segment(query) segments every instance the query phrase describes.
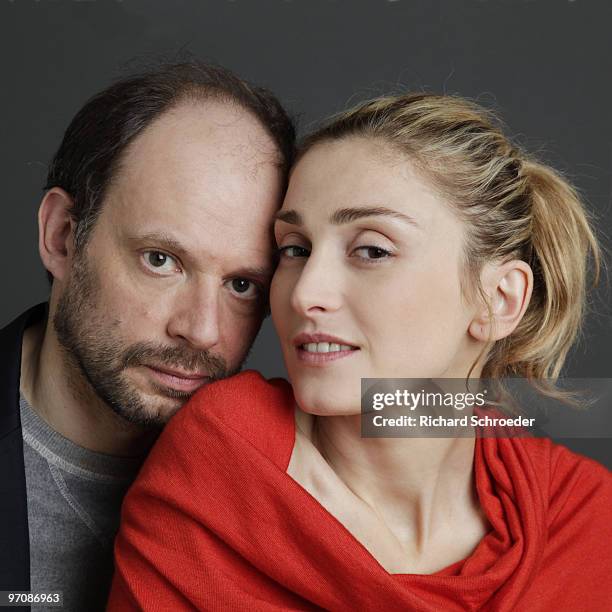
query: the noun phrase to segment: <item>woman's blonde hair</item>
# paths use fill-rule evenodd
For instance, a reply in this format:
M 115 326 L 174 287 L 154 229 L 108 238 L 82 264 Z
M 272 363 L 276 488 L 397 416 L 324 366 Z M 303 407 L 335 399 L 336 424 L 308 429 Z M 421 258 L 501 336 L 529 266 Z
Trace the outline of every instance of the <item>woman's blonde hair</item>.
M 533 294 L 526 313 L 512 334 L 485 347 L 482 378 L 526 377 L 544 394 L 560 398 L 565 397 L 555 384 L 570 348 L 579 332 L 585 309 L 589 257 L 592 263 L 593 284 L 597 284 L 600 271 L 600 249 L 586 211 L 575 189 L 555 170 L 535 160 L 510 142 L 492 113 L 474 103 L 458 97 L 427 94 L 378 97 L 336 116 L 302 142 L 298 158 L 319 143 L 356 136 L 379 140 L 405 155 L 427 177 L 453 207 L 465 225 L 464 259 L 467 283 L 462 283 L 463 291 L 472 294 L 475 289 L 487 303 L 479 281 L 481 267 L 486 261 L 520 259 L 530 264 L 534 278 Z

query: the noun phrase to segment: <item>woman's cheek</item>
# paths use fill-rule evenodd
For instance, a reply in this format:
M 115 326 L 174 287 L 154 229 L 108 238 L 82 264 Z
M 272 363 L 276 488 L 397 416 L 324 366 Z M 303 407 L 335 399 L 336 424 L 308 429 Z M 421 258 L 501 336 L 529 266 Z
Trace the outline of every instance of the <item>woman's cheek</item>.
M 290 305 L 291 295 L 295 281 L 287 271 L 279 268 L 275 273 L 271 283 L 270 292 L 270 303 L 272 318 L 275 325 L 278 329 L 282 328 L 283 323 L 290 311 Z

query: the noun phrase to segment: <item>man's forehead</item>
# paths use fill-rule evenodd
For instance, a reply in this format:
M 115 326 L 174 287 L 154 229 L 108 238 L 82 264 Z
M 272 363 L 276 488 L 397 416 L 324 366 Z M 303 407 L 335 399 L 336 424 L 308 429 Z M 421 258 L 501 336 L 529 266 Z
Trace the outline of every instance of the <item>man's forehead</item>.
M 262 164 L 278 164 L 279 154 L 275 143 L 261 123 L 252 113 L 232 102 L 209 99 L 208 100 L 183 102 L 165 112 L 148 126 L 127 148 L 122 161 L 122 167 L 127 173 L 134 166 L 137 172 L 140 167 L 155 164 L 185 163 L 190 157 L 200 162 L 207 158 L 209 163 L 213 164 L 215 160 L 221 160 L 225 163 L 245 164 L 254 168 Z
M 208 112 L 210 103 L 185 105 L 167 113 L 155 122 L 129 146 L 109 191 L 109 195 L 120 194 L 126 202 L 137 201 L 140 208 L 148 208 L 147 204 L 178 207 L 182 204 L 208 208 L 207 214 L 237 214 L 249 216 L 252 211 L 245 210 L 245 203 L 250 200 L 255 206 L 272 198 L 280 199 L 281 172 L 278 163 L 278 152 L 272 140 L 261 125 L 248 112 L 233 105 L 212 104 L 212 115 Z
M 199 246 L 212 250 L 222 251 L 230 246 L 235 251 L 248 251 L 267 247 L 275 207 L 271 205 L 267 207 L 255 205 L 248 202 L 239 202 L 239 198 L 233 199 L 231 192 L 203 194 L 199 197 L 195 194 L 188 195 L 175 192 L 159 192 L 149 198 L 146 191 L 139 193 L 134 191 L 126 193 L 117 192 L 104 207 L 103 212 L 111 227 L 126 228 L 133 234 L 150 236 L 164 234 L 177 240 L 194 251 Z
M 174 239 L 200 265 L 217 260 L 229 265 L 248 259 L 255 266 L 268 265 L 271 243 L 271 221 L 282 197 L 281 174 L 276 162 L 274 145 L 262 126 L 247 113 L 235 107 L 215 104 L 212 116 L 205 112 L 211 109 L 189 105 L 161 119 L 135 141 L 125 158 L 123 166 L 107 192 L 100 219 L 111 233 L 143 237 L 163 234 Z
M 266 202 L 272 198 L 277 205 L 280 198 L 281 171 L 278 165 L 278 153 L 272 140 L 261 125 L 246 111 L 235 106 L 207 103 L 184 105 L 164 115 L 154 123 L 130 145 L 107 193 L 108 199 L 121 199 L 123 206 L 123 214 L 142 212 L 149 215 L 154 208 L 171 208 L 178 214 L 184 214 L 186 207 L 192 207 L 191 213 L 201 213 L 221 218 L 233 216 L 235 224 L 245 217 L 252 222 L 262 204 L 267 208 Z
M 191 188 L 184 185 L 175 185 L 157 189 L 153 186 L 118 189 L 108 196 L 102 211 L 102 217 L 107 217 L 111 224 L 131 226 L 140 232 L 151 233 L 164 229 L 175 236 L 183 236 L 194 243 L 200 240 L 208 240 L 218 242 L 229 240 L 249 248 L 262 242 L 271 227 L 274 214 L 280 201 L 280 189 L 275 194 L 273 186 L 267 185 L 267 194 L 253 194 L 252 201 L 244 190 L 234 185 L 205 184 Z

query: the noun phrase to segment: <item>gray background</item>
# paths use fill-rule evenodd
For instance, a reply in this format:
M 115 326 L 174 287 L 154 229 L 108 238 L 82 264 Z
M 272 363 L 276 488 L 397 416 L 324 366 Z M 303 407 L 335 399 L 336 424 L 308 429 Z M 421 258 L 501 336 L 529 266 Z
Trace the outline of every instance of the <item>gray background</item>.
M 302 132 L 325 116 L 363 98 L 403 88 L 462 94 L 498 110 L 518 142 L 567 174 L 579 188 L 597 217 L 597 227 L 602 235 L 611 229 L 612 93 L 612 4 L 606 0 L 506 1 L 462 0 L 220 0 L 216 1 L 86 0 L 0 0 L 0 70 L 3 78 L 0 100 L 2 199 L 3 286 L 0 303 L 0 326 L 47 295 L 46 279 L 37 254 L 36 212 L 48 163 L 70 119 L 88 97 L 119 76 L 149 60 L 186 51 L 227 66 L 244 77 L 273 89 L 297 118 Z M 596 291 L 583 340 L 570 357 L 566 374 L 576 377 L 612 377 L 612 322 L 609 290 Z M 270 376 L 285 374 L 269 319 L 265 324 L 247 364 Z M 611 464 L 606 439 L 569 442 L 574 448 Z

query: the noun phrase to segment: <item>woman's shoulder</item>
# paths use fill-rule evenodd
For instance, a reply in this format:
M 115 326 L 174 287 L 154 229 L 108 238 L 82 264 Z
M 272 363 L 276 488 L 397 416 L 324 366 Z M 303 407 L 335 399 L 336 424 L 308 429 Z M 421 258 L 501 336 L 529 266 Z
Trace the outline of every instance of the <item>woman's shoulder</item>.
M 206 437 L 214 430 L 230 430 L 276 460 L 283 462 L 284 457 L 280 456 L 284 448 L 282 441 L 286 440 L 288 446 L 293 444 L 292 436 L 294 431 L 294 401 L 291 387 L 285 379 L 275 378 L 267 380 L 259 372 L 248 370 L 238 374 L 209 384 L 197 391 L 172 419 L 161 436 L 160 441 L 178 437 L 183 443 L 188 440 L 196 444 L 199 438 Z
M 612 472 L 606 467 L 594 459 L 572 450 L 561 443 L 557 443 L 546 437 L 524 437 L 516 439 L 533 458 L 549 464 L 552 481 L 562 480 L 570 473 L 579 473 L 583 476 L 594 480 L 612 481 Z
M 538 471 L 548 490 L 549 508 L 549 518 L 554 519 L 562 519 L 579 511 L 584 512 L 585 508 L 589 508 L 591 513 L 601 515 L 600 509 L 610 519 L 612 519 L 612 471 L 594 459 L 573 451 L 564 445 L 554 442 L 547 438 L 520 438 L 516 440 L 530 456 L 533 469 Z
M 253 370 L 247 370 L 233 376 L 216 381 L 205 386 L 196 392 L 185 407 L 209 412 L 215 409 L 220 410 L 219 417 L 224 414 L 229 416 L 247 409 L 258 412 L 271 405 L 284 407 L 288 403 L 293 403 L 291 387 L 286 380 L 279 378 L 266 379 L 260 373 Z

